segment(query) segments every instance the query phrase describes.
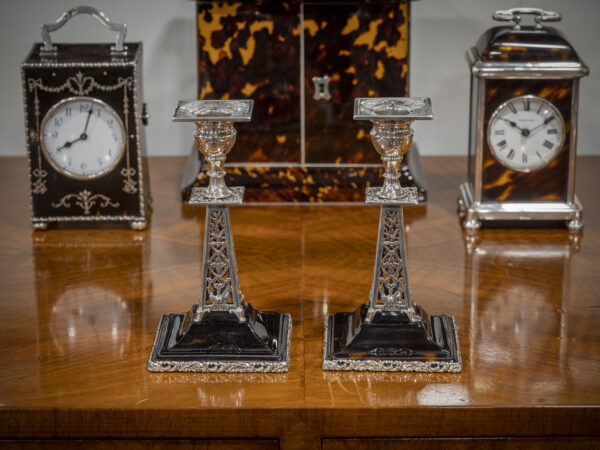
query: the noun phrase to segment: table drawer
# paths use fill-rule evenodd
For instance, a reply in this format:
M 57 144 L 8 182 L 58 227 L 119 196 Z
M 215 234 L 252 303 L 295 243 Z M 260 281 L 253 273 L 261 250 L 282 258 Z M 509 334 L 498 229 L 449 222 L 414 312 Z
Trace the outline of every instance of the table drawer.
M 558 437 L 506 438 L 432 438 L 380 439 L 324 439 L 322 449 L 327 450 L 435 450 L 459 450 L 484 449 L 488 450 L 521 449 L 542 449 L 546 450 L 559 449 L 600 449 L 600 438 L 588 437 L 576 438 Z
M 71 439 L 63 440 L 0 440 L 0 448 L 14 450 L 42 449 L 46 450 L 61 449 L 69 450 L 73 449 L 122 450 L 145 450 L 166 449 L 191 450 L 279 450 L 279 440 L 209 440 L 175 439 L 142 439 L 138 440 L 88 439 L 79 440 Z

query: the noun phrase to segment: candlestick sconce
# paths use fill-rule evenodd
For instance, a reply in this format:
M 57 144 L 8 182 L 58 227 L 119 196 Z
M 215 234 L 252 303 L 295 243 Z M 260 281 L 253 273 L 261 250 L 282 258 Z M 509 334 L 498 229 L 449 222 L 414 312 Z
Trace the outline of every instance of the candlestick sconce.
M 381 205 L 378 240 L 373 281 L 369 301 L 353 312 L 334 313 L 325 318 L 323 370 L 387 371 L 436 372 L 461 372 L 461 361 L 456 328 L 452 317 L 440 314 L 429 315 L 419 305 L 413 304 L 406 267 L 406 255 L 402 205 L 418 203 L 417 189 L 402 187 L 399 182 L 401 162 L 412 142 L 413 132 L 410 124 L 415 120 L 433 119 L 430 98 L 355 98 L 354 120 L 372 120 L 371 139 L 385 166 L 383 187 L 367 187 L 366 203 Z
M 243 203 L 244 187 L 227 187 L 224 181 L 225 171 L 223 167 L 227 155 L 235 143 L 236 133 L 233 122 L 250 122 L 253 100 L 227 100 L 223 101 L 180 101 L 172 121 L 195 122 L 196 126 L 194 137 L 196 144 L 210 166 L 207 172 L 210 178 L 208 187 L 193 189 L 189 204 L 207 205 L 202 276 L 202 288 L 199 304 L 194 304 L 189 312 L 167 314 L 162 316 L 148 366 L 148 371 L 161 372 L 287 372 L 289 364 L 289 353 L 292 321 L 289 314 L 259 311 L 245 301 L 240 286 L 229 215 L 229 205 Z

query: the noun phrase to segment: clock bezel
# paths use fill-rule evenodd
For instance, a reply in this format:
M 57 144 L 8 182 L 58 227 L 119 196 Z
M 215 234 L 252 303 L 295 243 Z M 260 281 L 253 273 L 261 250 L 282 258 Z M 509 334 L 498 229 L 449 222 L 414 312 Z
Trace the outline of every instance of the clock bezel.
M 528 94 L 510 98 L 503 102 L 494 110 L 487 124 L 486 135 L 487 143 L 491 153 L 500 164 L 508 169 L 523 173 L 531 173 L 541 169 L 547 166 L 559 155 L 565 142 L 566 134 L 566 126 L 563 115 L 554 104 L 545 98 L 535 95 Z M 523 169 L 508 165 L 504 160 L 500 158 L 494 145 L 491 139 L 491 129 L 497 118 L 500 111 L 504 109 L 508 104 L 526 99 L 535 99 L 536 101 L 540 101 L 547 105 L 554 113 L 556 117 L 560 120 L 562 130 L 561 139 L 553 153 L 552 157 L 548 160 L 542 160 L 542 164 L 541 164 Z
M 57 172 L 66 177 L 76 180 L 93 180 L 98 179 L 112 172 L 122 159 L 125 153 L 127 136 L 126 136 L 124 123 L 118 113 L 107 103 L 97 98 L 88 96 L 73 96 L 63 99 L 54 104 L 46 113 L 42 120 L 40 128 L 40 147 L 46 160 Z M 80 175 L 69 171 L 58 165 L 50 155 L 46 147 L 44 136 L 44 132 L 47 121 L 53 117 L 53 113 L 67 103 L 72 103 L 78 101 L 89 102 L 97 104 L 109 112 L 116 120 L 122 136 L 122 143 L 120 148 L 118 157 L 108 166 L 99 171 L 92 174 L 86 174 Z

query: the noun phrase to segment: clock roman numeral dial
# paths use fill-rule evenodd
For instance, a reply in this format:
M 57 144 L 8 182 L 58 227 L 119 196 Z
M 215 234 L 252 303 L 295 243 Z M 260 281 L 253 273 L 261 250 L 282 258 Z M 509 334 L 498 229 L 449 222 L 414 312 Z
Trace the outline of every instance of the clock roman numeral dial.
M 507 100 L 493 111 L 487 125 L 488 135 L 487 139 L 491 152 L 499 163 L 513 170 L 523 172 L 531 172 L 542 168 L 555 158 L 562 147 L 565 137 L 565 124 L 560 112 L 549 100 L 533 95 L 524 95 Z

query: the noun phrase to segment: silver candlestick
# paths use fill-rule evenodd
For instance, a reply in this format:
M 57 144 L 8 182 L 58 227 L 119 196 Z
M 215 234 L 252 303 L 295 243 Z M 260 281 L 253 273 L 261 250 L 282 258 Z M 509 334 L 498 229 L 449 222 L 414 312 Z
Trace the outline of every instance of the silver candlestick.
M 194 137 L 199 151 L 205 156 L 210 166 L 208 171 L 209 187 L 194 188 L 189 201 L 192 205 L 207 205 L 202 276 L 202 288 L 199 304 L 193 305 L 188 313 L 167 314 L 162 317 L 148 365 L 148 370 L 158 372 L 284 372 L 288 370 L 291 332 L 291 318 L 289 314 L 259 311 L 246 302 L 240 288 L 229 214 L 229 205 L 243 203 L 244 187 L 227 187 L 224 180 L 226 173 L 223 167 L 226 157 L 235 143 L 236 133 L 233 122 L 250 122 L 253 100 L 202 101 L 179 101 L 173 121 L 196 122 Z
M 373 280 L 369 301 L 354 312 L 335 313 L 326 317 L 325 324 L 323 369 L 330 370 L 441 372 L 461 372 L 461 363 L 457 334 L 453 318 L 446 315 L 429 315 L 412 302 L 407 269 L 402 204 L 418 204 L 417 188 L 403 188 L 399 182 L 399 170 L 402 159 L 411 145 L 413 134 L 411 125 L 414 120 L 433 119 L 430 98 L 356 98 L 355 102 L 354 119 L 359 120 L 369 120 L 373 122 L 371 139 L 385 166 L 383 187 L 367 187 L 366 204 L 381 204 L 378 240 Z

